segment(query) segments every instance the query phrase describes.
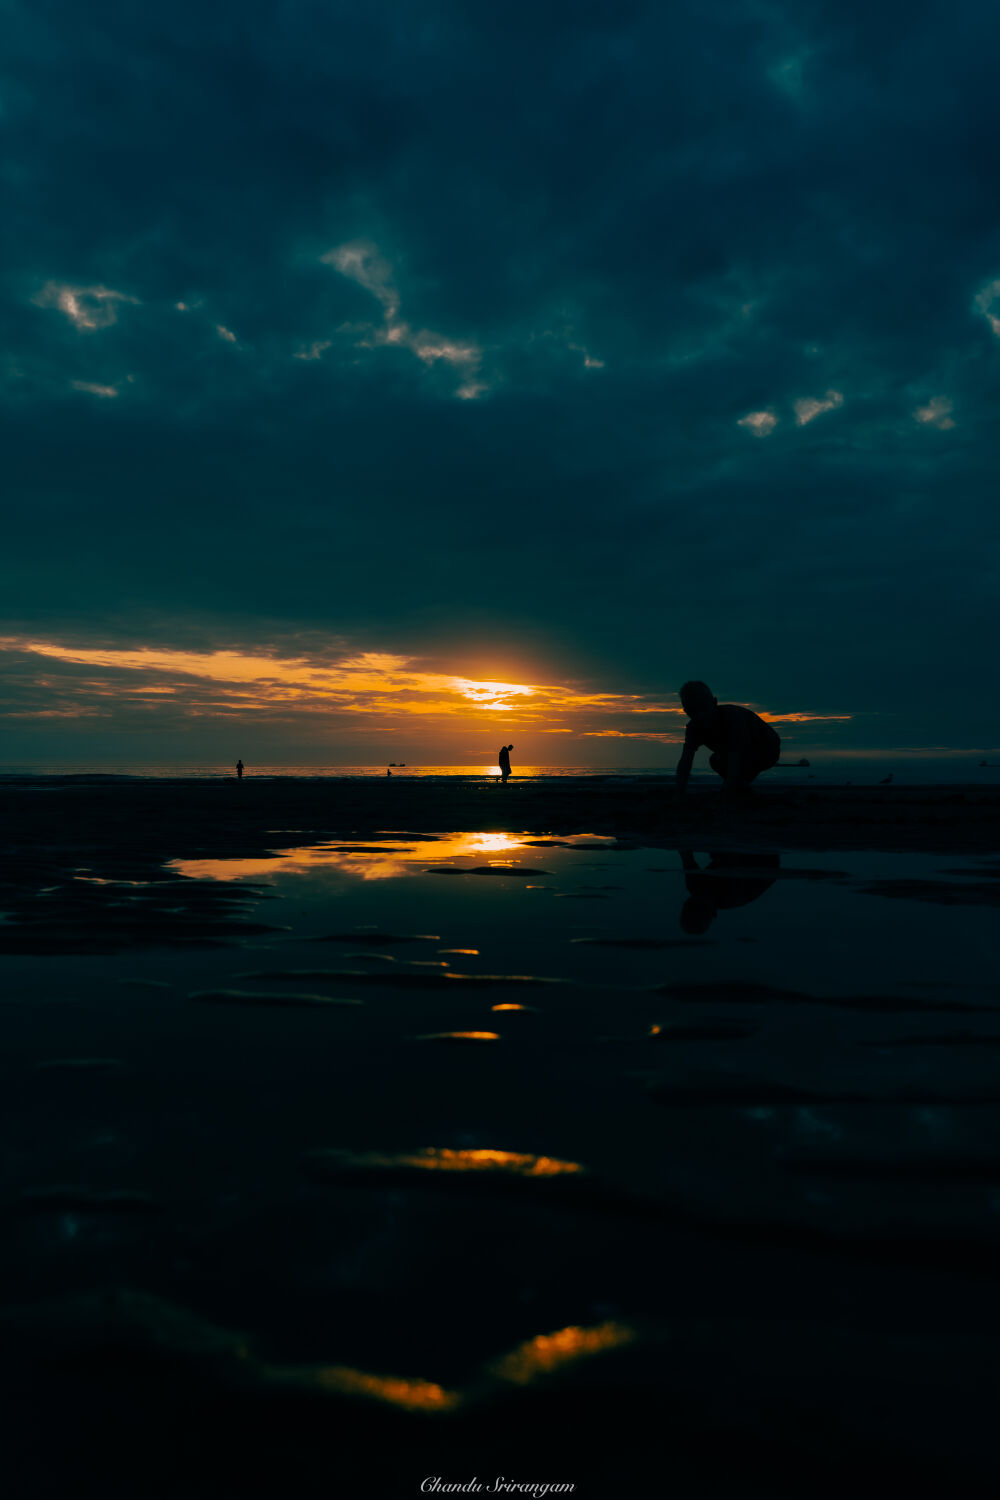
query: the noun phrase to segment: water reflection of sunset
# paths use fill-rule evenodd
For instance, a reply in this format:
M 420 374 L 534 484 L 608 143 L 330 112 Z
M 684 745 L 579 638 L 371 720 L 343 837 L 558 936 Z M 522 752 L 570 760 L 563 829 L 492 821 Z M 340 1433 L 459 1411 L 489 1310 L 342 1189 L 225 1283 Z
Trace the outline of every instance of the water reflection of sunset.
M 377 1374 L 342 1365 L 327 1365 L 304 1370 L 264 1367 L 272 1381 L 305 1382 L 327 1392 L 368 1399 L 424 1416 L 449 1413 L 471 1400 L 481 1399 L 490 1381 L 523 1387 L 580 1361 L 634 1343 L 638 1333 L 627 1324 L 609 1321 L 596 1326 L 568 1326 L 549 1334 L 537 1335 L 485 1367 L 486 1381 L 467 1389 L 451 1389 L 424 1379 Z
M 498 868 L 519 866 L 524 858 L 535 854 L 514 834 L 487 832 L 449 834 L 423 839 L 401 839 L 391 835 L 375 843 L 341 840 L 290 849 L 262 858 L 240 859 L 200 859 L 171 861 L 169 868 L 194 879 L 254 880 L 275 875 L 303 875 L 330 869 L 368 881 L 420 873 L 430 866 L 445 865 L 457 860 L 486 857 L 486 863 Z
M 343 1394 L 366 1397 L 413 1412 L 430 1413 L 442 1412 L 454 1409 L 462 1400 L 461 1393 L 448 1390 L 437 1384 L 423 1380 L 378 1375 L 343 1366 L 325 1366 L 316 1371 L 316 1383 L 322 1388 Z
M 627 1324 L 609 1321 L 596 1326 L 569 1326 L 528 1340 L 485 1367 L 486 1378 L 509 1385 L 525 1386 L 583 1360 L 635 1343 L 637 1332 Z M 322 1390 L 369 1399 L 424 1416 L 452 1412 L 470 1399 L 481 1395 L 486 1386 L 458 1391 L 424 1379 L 377 1375 L 348 1366 L 330 1365 L 309 1370 L 288 1372 L 296 1379 L 306 1378 Z M 286 1373 L 270 1368 L 271 1379 Z
M 580 1359 L 621 1347 L 634 1341 L 636 1335 L 632 1328 L 622 1323 L 608 1322 L 592 1327 L 569 1326 L 548 1335 L 540 1335 L 526 1342 L 501 1359 L 491 1369 L 497 1377 L 518 1385 L 524 1385 Z
M 501 1041 L 499 1033 L 478 1030 L 480 1031 L 452 1031 L 423 1034 L 415 1039 L 421 1041 L 449 1041 L 483 1043 Z
M 313 1153 L 313 1158 L 321 1168 L 325 1176 L 388 1175 L 398 1171 L 440 1174 L 482 1174 L 533 1179 L 585 1174 L 586 1170 L 579 1162 L 491 1148 L 471 1149 L 424 1147 L 415 1150 L 392 1152 L 356 1152 L 339 1149 L 327 1149 Z

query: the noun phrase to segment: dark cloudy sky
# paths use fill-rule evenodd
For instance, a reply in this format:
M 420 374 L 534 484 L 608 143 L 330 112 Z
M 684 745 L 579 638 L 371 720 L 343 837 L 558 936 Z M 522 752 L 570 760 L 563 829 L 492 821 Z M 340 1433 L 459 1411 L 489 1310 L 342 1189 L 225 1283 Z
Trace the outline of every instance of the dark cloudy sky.
M 800 745 L 989 748 L 1000 744 L 996 697 L 997 435 L 1000 412 L 1000 196 L 997 191 L 1000 10 L 995 4 L 778 0 L 679 3 L 378 0 L 150 6 L 104 0 L 32 0 L 2 5 L 3 251 L 3 757 L 208 757 L 241 749 L 245 759 L 473 758 L 509 734 L 532 760 L 651 763 L 671 757 L 678 683 L 704 676 L 720 695 L 781 715 Z

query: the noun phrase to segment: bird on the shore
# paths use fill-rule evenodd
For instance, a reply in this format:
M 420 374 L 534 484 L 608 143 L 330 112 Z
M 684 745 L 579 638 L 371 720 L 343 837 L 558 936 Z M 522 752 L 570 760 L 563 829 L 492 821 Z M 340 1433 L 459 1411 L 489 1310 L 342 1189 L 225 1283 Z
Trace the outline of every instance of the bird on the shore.
M 887 777 L 881 780 L 878 784 L 881 785 L 888 785 L 893 781 L 892 772 Z

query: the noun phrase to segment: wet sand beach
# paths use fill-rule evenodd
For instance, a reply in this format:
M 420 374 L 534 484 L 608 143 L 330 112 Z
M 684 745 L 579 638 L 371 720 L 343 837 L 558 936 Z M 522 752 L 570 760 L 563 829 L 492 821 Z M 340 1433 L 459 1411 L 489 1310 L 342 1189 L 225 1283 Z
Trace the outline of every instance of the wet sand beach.
M 783 847 L 970 851 L 995 848 L 1000 836 L 1000 786 L 847 787 L 830 784 L 762 784 L 747 804 L 725 808 L 712 786 L 693 787 L 684 801 L 677 802 L 672 777 L 632 779 L 591 777 L 517 780 L 501 787 L 497 780 L 339 779 L 220 777 L 218 781 L 108 777 L 54 776 L 0 779 L 0 834 L 9 845 L 36 851 L 47 847 L 92 848 L 98 857 L 128 850 L 143 860 L 177 856 L 201 847 L 280 847 L 303 833 L 332 836 L 389 828 L 575 832 L 582 827 L 649 840 L 683 840 L 689 833 Z
M 576 1495 L 793 1496 L 846 1493 L 864 1479 L 978 1494 L 992 1480 L 995 1343 L 1000 1327 L 1000 1010 L 994 937 L 1000 893 L 1000 791 L 988 787 L 767 788 L 737 808 L 700 786 L 678 807 L 669 780 L 476 783 L 35 778 L 1 785 L 0 971 L 7 1117 L 2 1170 L 3 1378 L 13 1495 L 419 1494 L 423 1480 L 574 1484 Z

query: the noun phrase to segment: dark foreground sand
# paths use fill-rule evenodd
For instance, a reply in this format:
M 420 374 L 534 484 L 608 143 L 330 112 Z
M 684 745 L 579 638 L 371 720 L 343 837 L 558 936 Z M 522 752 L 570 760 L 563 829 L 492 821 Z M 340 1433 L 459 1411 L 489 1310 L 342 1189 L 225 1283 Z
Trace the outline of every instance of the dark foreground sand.
M 422 782 L 129 782 L 55 778 L 0 788 L 3 1087 L 0 1400 L 9 1434 L 0 1464 L 5 1495 L 204 1500 L 233 1496 L 419 1495 L 422 1480 L 525 1483 L 572 1482 L 581 1496 L 671 1495 L 678 1500 L 802 1499 L 900 1489 L 960 1496 L 994 1492 L 1000 1112 L 990 1061 L 1000 1055 L 1000 1020 L 955 951 L 955 986 L 929 985 L 900 952 L 907 988 L 842 995 L 732 980 L 764 948 L 693 944 L 706 963 L 698 983 L 669 982 L 680 944 L 674 911 L 647 943 L 633 924 L 599 948 L 580 975 L 553 983 L 522 972 L 437 975 L 424 926 L 398 926 L 383 947 L 330 911 L 338 942 L 305 940 L 285 926 L 294 897 L 175 875 L 166 860 L 244 857 L 391 830 L 614 834 L 623 847 L 839 851 L 990 855 L 1000 845 L 1000 791 L 982 788 L 769 790 L 739 809 L 700 788 L 678 808 L 670 781 L 461 784 Z M 596 904 L 560 903 L 560 923 L 613 911 L 615 873 L 586 873 Z M 504 1031 L 503 1042 L 478 1049 L 436 1044 L 459 1017 Z M 996 905 L 995 860 L 957 874 L 967 905 Z M 312 1008 L 271 1004 L 288 965 L 328 1002 Z M 498 960 L 474 927 L 445 939 L 484 945 L 483 971 Z M 960 910 L 978 943 L 992 912 Z M 483 1172 L 462 1151 L 486 1146 L 499 1160 Z M 372 890 L 393 922 L 393 881 Z M 431 879 L 443 914 L 462 903 Z M 510 923 L 508 970 L 520 963 L 516 925 Z M 497 1020 L 490 1000 L 529 1003 Z M 829 876 L 799 858 L 788 874 Z
M 146 860 L 287 847 L 314 838 L 389 830 L 530 832 L 535 834 L 597 832 L 668 846 L 687 844 L 694 835 L 705 848 L 725 843 L 788 848 L 988 852 L 1000 845 L 1000 787 L 847 788 L 823 785 L 795 790 L 763 783 L 747 802 L 729 807 L 715 788 L 696 787 L 680 802 L 671 779 L 554 778 L 550 781 L 481 781 L 290 779 L 131 780 L 74 776 L 0 782 L 0 836 L 7 851 L 33 851 L 56 844 L 66 851 L 88 849 L 104 859 L 113 853 Z

